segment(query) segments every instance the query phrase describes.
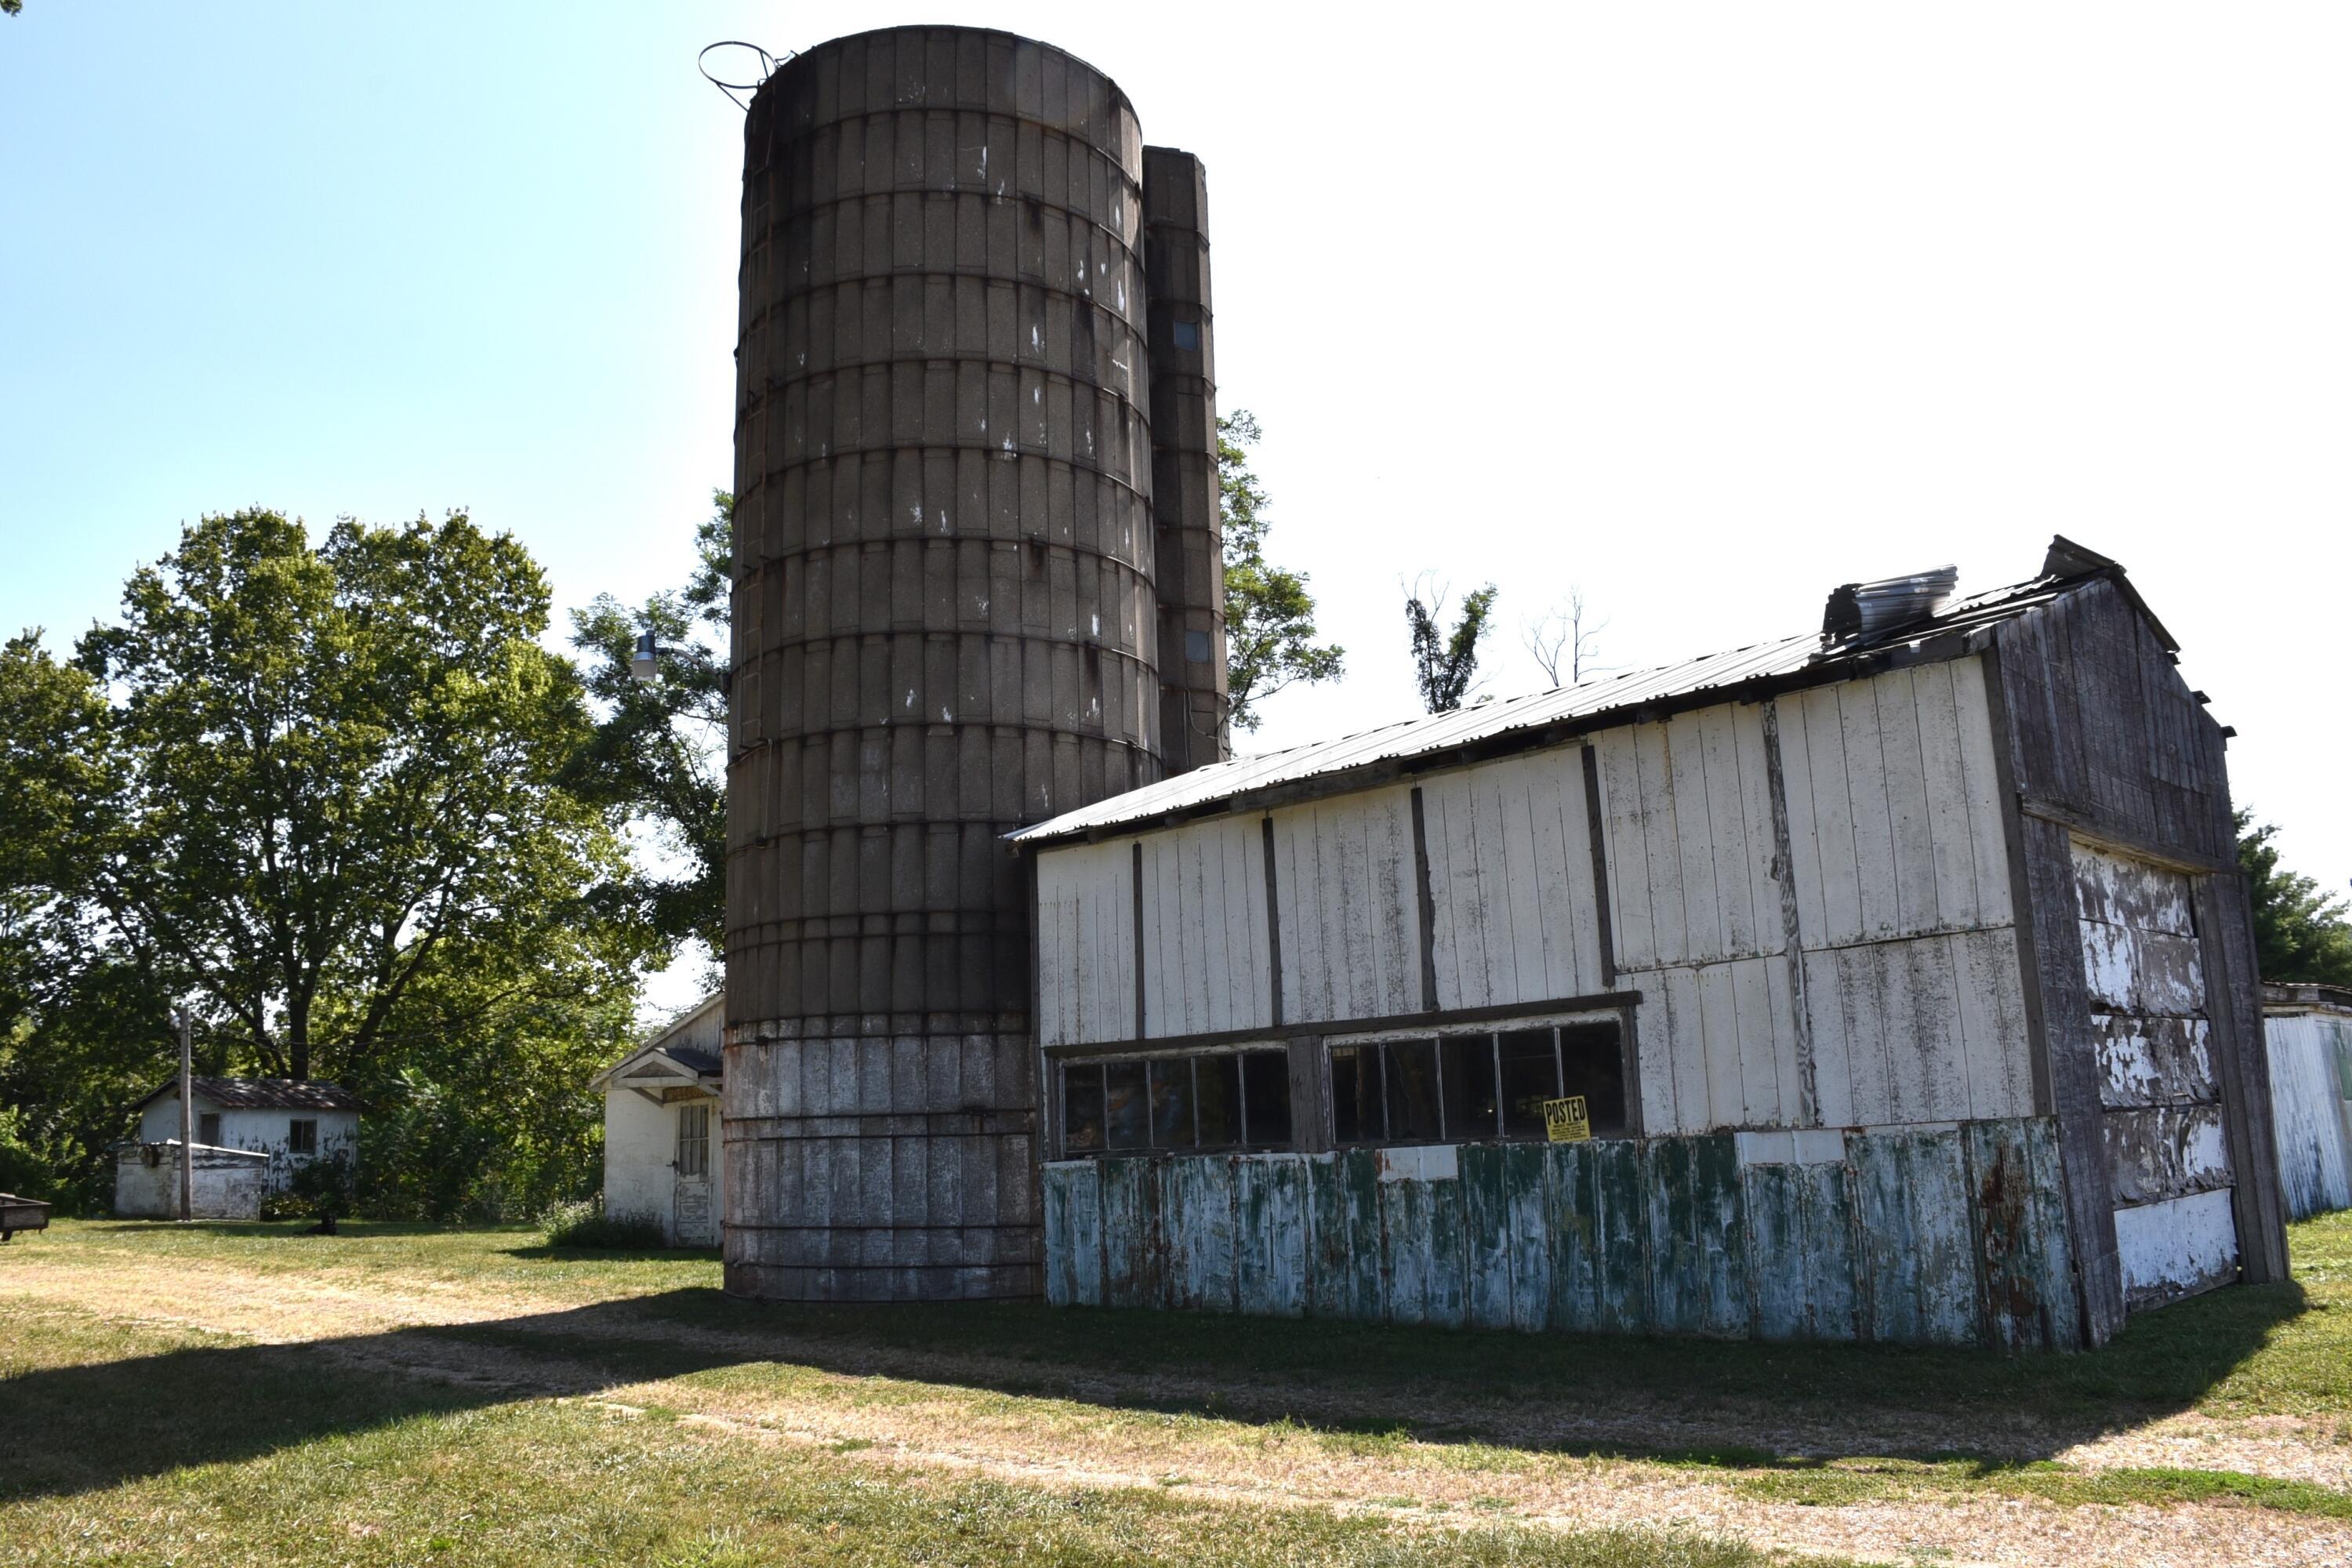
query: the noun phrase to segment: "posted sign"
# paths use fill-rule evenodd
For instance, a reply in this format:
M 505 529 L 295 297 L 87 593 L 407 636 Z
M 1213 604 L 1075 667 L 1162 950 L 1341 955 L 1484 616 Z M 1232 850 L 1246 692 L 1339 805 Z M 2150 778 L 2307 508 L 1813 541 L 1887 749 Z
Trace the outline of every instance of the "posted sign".
M 1542 1107 L 1549 1142 L 1588 1142 L 1592 1136 L 1586 1098 L 1581 1095 L 1544 1100 Z

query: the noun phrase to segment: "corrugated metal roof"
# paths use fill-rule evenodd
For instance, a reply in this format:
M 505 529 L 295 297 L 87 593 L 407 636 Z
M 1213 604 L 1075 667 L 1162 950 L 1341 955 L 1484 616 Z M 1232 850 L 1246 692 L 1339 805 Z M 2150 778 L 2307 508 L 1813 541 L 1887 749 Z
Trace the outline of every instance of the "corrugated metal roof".
M 1009 842 L 1033 844 L 1203 808 L 1248 794 L 1390 760 L 1438 753 L 1517 731 L 1574 721 L 1753 681 L 1814 673 L 1823 682 L 1842 678 L 1848 667 L 1869 656 L 2014 617 L 2087 579 L 2045 576 L 1953 602 L 1931 618 L 1878 634 L 1826 643 L 1820 633 L 1808 633 L 1449 712 L 1418 717 L 1336 739 L 1207 766 L 1112 797 L 1006 836 Z
M 191 1079 L 194 1097 L 226 1109 L 278 1109 L 362 1111 L 365 1109 L 358 1096 L 331 1082 L 272 1079 L 236 1079 L 196 1076 Z M 151 1092 L 138 1103 L 141 1108 L 161 1097 L 177 1094 L 176 1078 Z

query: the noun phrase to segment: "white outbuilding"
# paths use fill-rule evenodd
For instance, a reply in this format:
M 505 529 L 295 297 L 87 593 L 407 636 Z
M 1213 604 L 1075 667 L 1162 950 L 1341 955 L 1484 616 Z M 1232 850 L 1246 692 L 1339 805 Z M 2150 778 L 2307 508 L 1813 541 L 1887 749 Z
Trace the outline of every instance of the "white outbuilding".
M 197 1217 L 258 1219 L 263 1198 L 283 1188 L 297 1167 L 338 1152 L 357 1157 L 362 1104 L 356 1095 L 336 1084 L 309 1080 L 196 1077 L 191 1081 Z M 127 1217 L 163 1217 L 178 1214 L 177 1168 L 181 1119 L 178 1083 L 172 1079 L 139 1102 L 141 1120 L 137 1138 L 117 1147 L 116 1214 Z
M 723 1188 L 719 1142 L 725 996 L 714 993 L 592 1081 L 605 1096 L 605 1213 L 656 1219 L 669 1246 L 710 1247 L 718 1245 Z
M 2295 1219 L 2352 1207 L 2352 988 L 2305 984 L 2263 985 L 2264 1028 L 2270 1055 L 2272 1099 L 2282 1182 L 2289 1216 Z

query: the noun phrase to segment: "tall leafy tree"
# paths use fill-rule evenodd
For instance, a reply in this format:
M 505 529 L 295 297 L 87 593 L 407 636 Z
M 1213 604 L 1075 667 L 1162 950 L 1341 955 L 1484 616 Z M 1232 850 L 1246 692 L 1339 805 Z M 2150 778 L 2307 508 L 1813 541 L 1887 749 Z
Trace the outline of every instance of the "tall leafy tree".
M 715 490 L 712 515 L 698 527 L 691 571 L 683 587 L 656 593 L 634 607 L 607 594 L 572 616 L 572 643 L 584 657 L 583 679 L 602 715 L 574 772 L 573 784 L 589 796 L 627 816 L 649 836 L 653 862 L 633 882 L 651 927 L 666 944 L 698 937 L 714 956 L 723 953 L 726 828 L 725 742 L 728 716 L 733 497 Z M 651 631 L 662 649 L 652 680 L 641 680 L 631 668 L 639 635 Z
M 118 772 L 83 844 L 87 894 L 109 928 L 143 963 L 235 1021 L 254 1060 L 278 1076 L 365 1073 L 404 1000 L 445 954 L 509 946 L 540 926 L 583 918 L 578 889 L 611 879 L 618 847 L 602 816 L 560 785 L 590 730 L 579 684 L 567 662 L 539 646 L 550 609 L 544 579 L 521 545 L 458 517 L 389 529 L 341 521 L 314 550 L 299 522 L 255 510 L 207 519 L 184 531 L 178 552 L 131 577 L 121 624 L 94 629 L 79 646 L 81 668 L 121 695 L 105 725 Z M 316 1029 L 331 1007 L 338 1026 L 330 1043 Z
M 1480 643 L 1491 629 L 1492 610 L 1499 590 L 1490 584 L 1465 595 L 1450 633 L 1444 628 L 1449 589 L 1426 576 L 1406 591 L 1405 610 L 1419 689 L 1427 710 L 1433 714 L 1458 710 L 1475 688 Z
M 2284 869 L 2273 838 L 2279 830 L 2275 823 L 2255 826 L 2250 810 L 2236 812 L 2238 858 L 2248 880 L 2259 974 L 2263 981 L 2315 983 L 2352 987 L 2352 910 L 2342 895 L 2324 894 L 2315 879 Z
M 1288 686 L 1336 680 L 1344 673 L 1344 648 L 1318 641 L 1315 604 L 1307 575 L 1275 565 L 1265 556 L 1269 497 L 1250 467 L 1247 448 L 1263 438 L 1259 420 L 1245 409 L 1217 421 L 1231 722 L 1238 728 L 1254 731 L 1262 721 L 1260 703 Z

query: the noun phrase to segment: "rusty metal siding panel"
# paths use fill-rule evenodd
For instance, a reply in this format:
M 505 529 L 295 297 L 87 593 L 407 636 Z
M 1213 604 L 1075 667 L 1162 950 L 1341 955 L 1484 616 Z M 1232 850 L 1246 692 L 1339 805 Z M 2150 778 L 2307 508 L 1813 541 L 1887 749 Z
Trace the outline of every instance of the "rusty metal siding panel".
M 1963 1129 L 1975 1205 L 1985 1324 L 1989 1342 L 2005 1349 L 2079 1343 L 2080 1329 L 2055 1128 L 2047 1120 L 1974 1122 Z
M 1090 1161 L 1049 1163 L 1043 1167 L 1044 1242 L 1046 1261 L 1046 1300 L 1057 1306 L 1099 1306 L 1103 1304 L 1101 1183 L 1098 1164 Z
M 1380 1228 L 1379 1156 L 1369 1149 L 1349 1149 L 1307 1158 L 1310 1311 L 1319 1317 L 1377 1321 L 1385 1318 L 1382 1232 Z
M 1977 1285 L 1969 1217 L 1969 1195 L 1959 1132 L 1956 1129 L 1901 1129 L 1848 1136 L 1848 1159 L 1856 1171 L 1859 1215 L 1871 1283 L 1871 1338 L 1898 1342 L 1967 1343 L 1978 1339 Z
M 1551 1217 L 1548 1327 L 1571 1331 L 1637 1331 L 1648 1322 L 1649 1281 L 1641 1144 L 1632 1141 L 1601 1141 L 1547 1146 L 1543 1152 Z
M 1306 1313 L 1309 1291 L 1310 1220 L 1308 1155 L 1276 1153 L 1234 1156 L 1231 1161 L 1237 1252 L 1234 1267 L 1238 1310 L 1254 1316 L 1299 1317 Z
M 1743 1211 L 1738 1163 L 1730 1135 L 1653 1139 L 1644 1147 L 1643 1173 L 1648 1203 L 1651 1325 L 1661 1331 L 1724 1335 L 1744 1334 L 1749 1322 Z
M 1113 1163 L 1149 1165 L 1155 1175 L 1158 1200 L 1156 1246 L 1161 1259 L 1162 1299 L 1153 1304 L 1178 1310 L 1232 1311 L 1237 1307 L 1236 1182 L 1234 1156 L 1210 1156 L 1163 1160 L 1131 1160 Z
M 1853 1252 L 1852 1174 L 1843 1163 L 1755 1163 L 1743 1170 L 1743 1204 L 1748 1227 L 1748 1270 L 1755 1295 L 1754 1332 L 1760 1339 L 1852 1341 L 1858 1337 L 1859 1324 Z

